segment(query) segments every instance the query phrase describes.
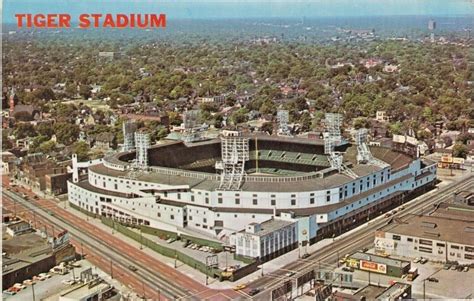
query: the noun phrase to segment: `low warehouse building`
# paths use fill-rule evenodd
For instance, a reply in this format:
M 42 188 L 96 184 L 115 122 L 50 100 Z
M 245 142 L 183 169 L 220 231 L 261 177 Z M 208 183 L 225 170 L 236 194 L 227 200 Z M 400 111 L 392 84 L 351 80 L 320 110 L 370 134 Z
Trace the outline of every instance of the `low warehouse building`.
M 444 203 L 438 204 L 436 210 L 428 216 L 421 216 L 413 215 L 408 219 L 402 222 L 396 221 L 389 225 L 378 230 L 375 236 L 375 245 L 376 253 L 381 253 L 411 258 L 418 257 L 423 257 L 435 261 L 445 262 L 448 261 L 456 261 L 462 264 L 469 264 L 474 263 L 474 207 L 456 202 L 450 203 Z
M 379 256 L 372 254 L 358 252 L 349 256 L 346 262 L 346 265 L 360 270 L 377 273 L 384 274 L 390 276 L 396 277 L 400 277 L 408 272 L 411 266 L 410 262 Z

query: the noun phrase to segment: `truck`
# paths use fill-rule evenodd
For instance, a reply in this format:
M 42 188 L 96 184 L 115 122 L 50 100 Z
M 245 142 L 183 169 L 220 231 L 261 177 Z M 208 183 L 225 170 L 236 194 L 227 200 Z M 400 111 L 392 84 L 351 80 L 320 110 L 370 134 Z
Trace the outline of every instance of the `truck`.
M 413 281 L 418 275 L 418 268 L 414 267 L 412 267 L 409 271 L 407 275 L 407 281 Z

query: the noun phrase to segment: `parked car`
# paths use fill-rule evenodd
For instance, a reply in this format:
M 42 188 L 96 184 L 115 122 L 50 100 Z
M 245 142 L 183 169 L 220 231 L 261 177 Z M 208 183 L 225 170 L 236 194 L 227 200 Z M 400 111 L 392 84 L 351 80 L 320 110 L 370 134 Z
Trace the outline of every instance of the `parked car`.
M 233 289 L 237 291 L 240 290 L 244 289 L 245 287 L 246 289 L 246 285 L 244 284 L 240 284 L 236 286 L 233 288 Z
M 129 265 L 128 267 L 131 271 L 136 272 L 138 269 L 133 265 Z
M 254 288 L 250 290 L 248 294 L 251 296 L 258 294 L 261 290 L 260 288 Z
M 16 283 L 12 286 L 17 288 L 21 290 L 28 288 L 25 286 L 27 285 L 25 285 L 21 283 Z
M 302 255 L 302 259 L 306 259 L 306 258 L 310 257 L 310 254 L 306 253 Z
M 51 275 L 47 273 L 41 273 L 37 276 L 42 277 L 45 279 L 47 279 L 51 278 Z
M 464 266 L 460 265 L 458 265 L 456 269 L 458 272 L 462 272 L 464 270 Z
M 443 267 L 444 270 L 449 270 L 451 268 L 451 264 L 449 263 L 445 263 Z
M 296 274 L 294 273 L 296 272 L 287 272 L 285 275 L 285 276 L 290 277 Z
M 457 270 L 457 265 L 453 264 L 450 268 L 450 270 Z
M 34 281 L 30 279 L 27 279 L 23 281 L 23 284 L 26 285 L 31 285 L 35 282 Z
M 346 272 L 354 272 L 354 268 L 350 267 L 343 267 L 342 270 Z
M 434 277 L 430 277 L 426 279 L 430 282 L 434 282 L 437 283 L 440 281 L 436 278 Z
M 66 285 L 72 285 L 76 282 L 75 281 L 74 279 L 64 279 L 66 280 L 62 280 L 61 282 Z
M 77 262 L 71 262 L 70 265 L 71 266 L 75 268 L 80 268 L 81 266 L 81 264 Z
M 421 258 L 417 257 L 412 261 L 415 263 L 419 263 L 421 260 Z
M 424 264 L 428 262 L 428 259 L 423 257 L 421 257 L 420 262 L 422 264 Z

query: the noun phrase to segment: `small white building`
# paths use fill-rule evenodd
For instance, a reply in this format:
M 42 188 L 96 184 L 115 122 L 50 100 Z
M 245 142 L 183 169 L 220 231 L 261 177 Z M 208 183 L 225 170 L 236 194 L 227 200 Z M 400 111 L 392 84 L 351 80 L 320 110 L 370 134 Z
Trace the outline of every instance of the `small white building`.
M 31 225 L 28 222 L 24 221 L 21 220 L 10 224 L 6 227 L 6 233 L 13 237 L 13 236 L 17 236 L 23 234 L 23 233 L 31 231 L 32 229 Z
M 376 114 L 376 118 L 374 119 L 380 122 L 387 122 L 389 121 L 389 117 L 386 113 L 386 111 L 377 111 Z
M 297 223 L 294 221 L 277 218 L 272 218 L 272 219 L 259 223 L 254 222 L 247 225 L 245 229 L 232 235 L 230 239 L 231 244 L 236 246 L 236 254 L 242 256 L 255 258 L 259 258 L 263 261 L 279 256 L 297 247 L 298 240 L 297 233 Z

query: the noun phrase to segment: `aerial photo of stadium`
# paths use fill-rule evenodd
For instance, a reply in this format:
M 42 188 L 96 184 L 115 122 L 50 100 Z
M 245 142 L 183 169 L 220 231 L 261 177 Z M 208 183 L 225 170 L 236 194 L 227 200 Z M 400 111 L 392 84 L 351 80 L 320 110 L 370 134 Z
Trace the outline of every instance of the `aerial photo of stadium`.
M 341 114 L 326 114 L 324 135 L 313 139 L 245 133 L 239 131 L 223 130 L 218 139 L 197 139 L 193 142 L 175 141 L 150 146 L 148 134 L 136 129 L 132 123 L 124 123 L 124 151 L 96 161 L 79 162 L 73 157 L 73 179 L 68 184 L 70 203 L 90 212 L 108 217 L 129 225 L 137 224 L 174 232 L 208 237 L 234 247 L 238 255 L 268 260 L 299 246 L 313 243 L 324 238 L 338 235 L 384 212 L 433 187 L 436 179 L 436 165 L 392 149 L 366 145 L 367 132 L 363 128 L 353 133 L 354 142 L 350 143 L 341 136 Z

